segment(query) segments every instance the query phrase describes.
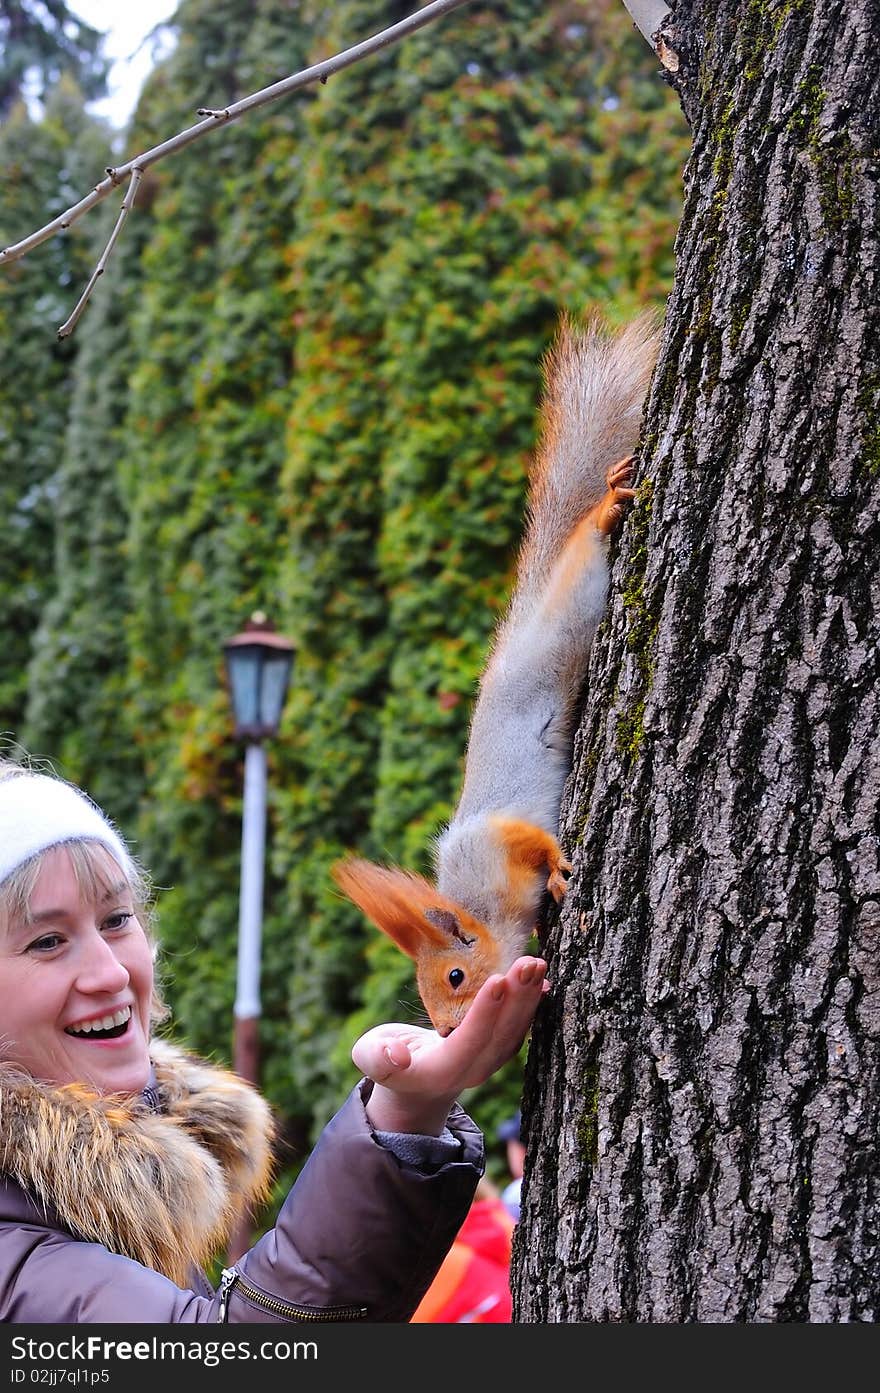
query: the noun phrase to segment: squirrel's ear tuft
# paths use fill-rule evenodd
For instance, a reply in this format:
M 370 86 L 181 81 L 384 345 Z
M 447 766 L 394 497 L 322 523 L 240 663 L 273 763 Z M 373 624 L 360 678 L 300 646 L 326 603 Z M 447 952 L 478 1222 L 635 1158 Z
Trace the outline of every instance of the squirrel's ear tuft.
M 415 959 L 436 935 L 423 918 L 422 906 L 436 899 L 436 889 L 424 878 L 402 870 L 381 866 L 361 859 L 351 859 L 336 864 L 332 869 L 333 878 L 343 893 L 357 905 L 378 928 L 389 936 L 406 954 Z

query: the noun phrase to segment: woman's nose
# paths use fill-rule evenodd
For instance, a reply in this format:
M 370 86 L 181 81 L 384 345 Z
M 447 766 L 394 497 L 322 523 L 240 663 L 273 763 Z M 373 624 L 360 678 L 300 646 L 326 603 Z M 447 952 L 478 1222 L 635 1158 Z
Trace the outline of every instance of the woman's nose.
M 100 932 L 96 931 L 88 940 L 77 976 L 77 987 L 82 992 L 116 994 L 127 986 L 129 979 L 129 972 L 116 956 L 111 946 Z

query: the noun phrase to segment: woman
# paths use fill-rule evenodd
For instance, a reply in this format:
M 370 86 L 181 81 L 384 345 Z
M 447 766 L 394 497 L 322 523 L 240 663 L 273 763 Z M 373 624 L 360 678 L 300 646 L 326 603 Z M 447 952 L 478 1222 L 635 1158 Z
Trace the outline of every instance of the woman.
M 358 1040 L 351 1054 L 363 1077 L 322 1135 L 269 1232 L 229 1270 L 215 1293 L 200 1269 L 222 1247 L 238 1214 L 267 1195 L 272 1127 L 267 1106 L 255 1091 L 235 1076 L 151 1036 L 161 1008 L 154 991 L 153 955 L 143 878 L 118 832 L 82 792 L 58 778 L 0 764 L 0 1319 L 15 1322 L 246 1322 L 308 1320 L 409 1321 L 468 1211 L 483 1165 L 482 1136 L 454 1100 L 462 1089 L 482 1082 L 518 1050 L 545 989 L 543 960 L 526 957 L 484 986 L 462 1025 L 448 1038 L 407 1025 L 379 1025 Z

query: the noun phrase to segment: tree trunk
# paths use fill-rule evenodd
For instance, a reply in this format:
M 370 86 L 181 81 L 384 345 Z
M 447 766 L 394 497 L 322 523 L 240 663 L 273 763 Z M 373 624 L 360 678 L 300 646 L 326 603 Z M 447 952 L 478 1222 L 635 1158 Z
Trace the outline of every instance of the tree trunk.
M 622 533 L 607 622 L 596 645 L 562 833 L 576 863 L 562 914 L 547 943 L 554 989 L 534 1030 L 523 1097 L 528 1157 L 513 1271 L 516 1321 L 876 1321 L 880 1315 L 880 869 L 878 865 L 880 552 L 880 226 L 878 188 L 880 5 L 870 0 L 682 0 L 667 19 L 660 48 L 693 132 L 674 286 L 644 428 L 639 498 Z

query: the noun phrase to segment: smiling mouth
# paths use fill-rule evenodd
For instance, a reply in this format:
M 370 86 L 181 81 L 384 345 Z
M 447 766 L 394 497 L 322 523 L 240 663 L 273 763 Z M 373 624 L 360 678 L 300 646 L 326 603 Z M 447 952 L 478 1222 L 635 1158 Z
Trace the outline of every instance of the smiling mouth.
M 64 1032 L 75 1038 L 94 1040 L 105 1040 L 119 1038 L 126 1033 L 132 1014 L 131 1007 L 127 1006 L 117 1011 L 78 1026 L 66 1027 Z

